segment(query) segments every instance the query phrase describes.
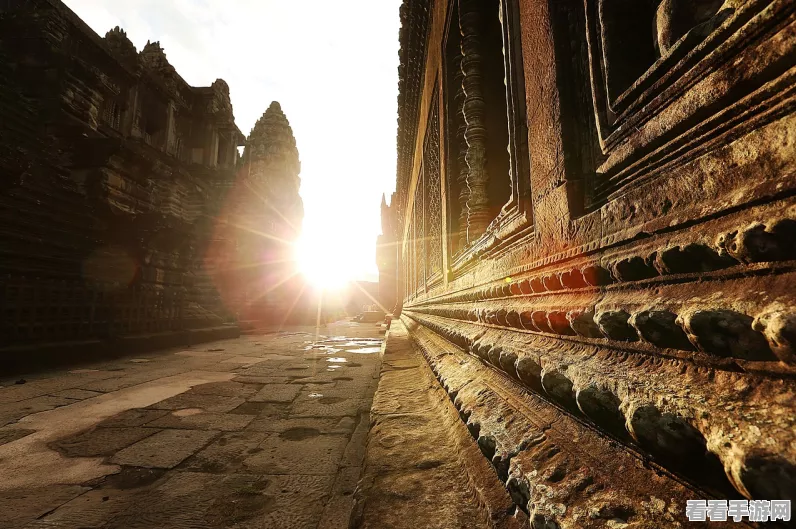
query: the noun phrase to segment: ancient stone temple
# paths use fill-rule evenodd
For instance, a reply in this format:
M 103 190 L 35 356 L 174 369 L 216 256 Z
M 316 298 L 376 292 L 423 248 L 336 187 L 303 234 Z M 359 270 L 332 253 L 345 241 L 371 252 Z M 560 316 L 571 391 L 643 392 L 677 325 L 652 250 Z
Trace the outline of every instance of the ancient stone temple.
M 397 188 L 393 201 L 401 324 L 449 397 L 449 409 L 468 430 L 504 495 L 487 497 L 479 486 L 472 491 L 494 526 L 546 528 L 637 527 L 686 527 L 686 500 L 796 500 L 796 200 L 796 3 L 774 0 L 405 0 L 402 7 Z
M 379 274 L 378 301 L 384 311 L 391 311 L 395 308 L 397 297 L 397 263 L 395 215 L 391 207 L 387 205 L 386 197 L 383 195 L 381 206 L 381 216 L 382 234 L 377 237 L 377 253 L 376 257 Z
M 278 102 L 273 102 L 251 131 L 238 171 L 238 176 L 229 191 L 217 225 L 215 241 L 207 258 L 214 271 L 215 282 L 227 306 L 243 321 L 261 322 L 280 321 L 296 303 L 301 287 L 294 254 L 294 245 L 300 232 L 304 212 L 299 190 L 300 161 L 295 139 L 291 127 Z
M 297 193 L 299 164 L 294 138 L 278 104 L 273 104 L 257 125 L 248 144 L 235 123 L 228 84 L 219 79 L 208 87 L 191 87 L 180 77 L 157 42 L 150 42 L 139 52 L 118 26 L 101 39 L 59 0 L 29 0 L 0 3 L 0 249 L 0 289 L 3 293 L 0 346 L 46 350 L 45 344 L 80 344 L 80 351 L 104 346 L 113 338 L 113 350 L 144 343 L 159 335 L 161 345 L 237 335 L 235 321 L 241 306 L 229 303 L 224 281 L 240 284 L 256 269 L 225 270 L 217 255 L 219 246 L 240 248 L 233 266 L 245 266 L 255 258 L 279 264 L 286 260 L 283 253 L 260 243 L 269 239 L 292 240 L 303 214 Z M 242 160 L 237 147 L 249 145 Z

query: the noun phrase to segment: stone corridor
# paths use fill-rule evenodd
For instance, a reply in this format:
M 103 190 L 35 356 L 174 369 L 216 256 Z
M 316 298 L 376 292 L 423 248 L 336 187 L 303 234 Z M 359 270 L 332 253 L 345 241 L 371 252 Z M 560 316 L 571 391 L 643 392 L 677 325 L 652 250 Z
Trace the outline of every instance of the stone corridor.
M 315 328 L 303 327 L 183 348 L 0 380 L 0 527 L 9 529 L 203 527 L 306 529 L 346 527 L 353 504 L 353 492 L 360 475 L 372 399 L 378 381 L 382 335 L 378 326 L 343 322 L 324 326 L 316 337 Z

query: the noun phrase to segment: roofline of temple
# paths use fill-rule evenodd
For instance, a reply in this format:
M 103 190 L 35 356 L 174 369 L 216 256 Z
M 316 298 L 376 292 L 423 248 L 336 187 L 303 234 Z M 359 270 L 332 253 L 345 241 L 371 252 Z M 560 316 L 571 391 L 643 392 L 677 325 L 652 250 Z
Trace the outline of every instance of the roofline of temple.
M 157 75 L 149 73 L 145 75 L 141 75 L 137 72 L 133 71 L 130 67 L 118 58 L 108 46 L 105 39 L 84 22 L 74 11 L 61 0 L 38 0 L 47 4 L 53 8 L 79 30 L 95 45 L 99 48 L 113 61 L 122 69 L 126 71 L 131 77 L 144 77 L 149 80 L 159 80 Z M 186 89 L 194 95 L 200 96 L 210 93 L 214 90 L 214 86 L 193 86 L 183 79 L 175 67 L 174 76 L 177 82 L 181 84 L 183 89 Z M 245 138 L 245 136 L 235 122 L 233 113 L 232 120 L 234 127 L 236 133 Z

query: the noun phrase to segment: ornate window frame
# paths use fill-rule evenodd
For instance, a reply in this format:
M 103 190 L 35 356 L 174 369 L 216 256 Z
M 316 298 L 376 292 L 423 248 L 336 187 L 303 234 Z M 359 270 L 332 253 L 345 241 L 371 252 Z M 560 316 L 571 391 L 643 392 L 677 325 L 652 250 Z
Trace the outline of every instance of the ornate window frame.
M 609 88 L 608 75 L 610 56 L 606 53 L 607 39 L 602 7 L 613 0 L 584 0 L 590 85 L 598 144 L 604 158 L 597 164 L 586 209 L 593 210 L 621 195 L 632 185 L 660 173 L 660 167 L 676 159 L 682 163 L 693 157 L 709 139 L 737 125 L 734 114 L 743 115 L 746 127 L 755 126 L 755 117 L 782 100 L 781 94 L 763 93 L 764 84 L 784 80 L 787 68 L 765 65 L 756 73 L 749 73 L 747 79 L 727 79 L 726 84 L 698 101 L 692 89 L 704 79 L 743 55 L 753 53 L 755 49 L 771 57 L 788 53 L 783 45 L 778 51 L 775 45 L 766 41 L 768 36 L 796 19 L 796 7 L 790 0 L 748 0 L 732 12 L 717 15 L 709 32 L 704 36 L 689 30 L 628 87 L 618 92 Z M 646 125 L 686 98 L 692 98 L 675 120 L 660 122 L 651 128 Z M 796 52 L 796 46 L 790 44 L 790 53 Z M 778 92 L 786 90 L 784 83 Z
M 490 223 L 481 237 L 471 243 L 460 252 L 454 255 L 448 252 L 449 274 L 454 276 L 466 269 L 476 256 L 482 258 L 500 249 L 502 241 L 515 239 L 519 235 L 529 235 L 533 230 L 533 215 L 531 197 L 531 182 L 524 68 L 522 50 L 519 5 L 519 0 L 499 0 L 500 9 L 499 16 L 502 31 L 504 68 L 506 83 L 506 99 L 508 132 L 509 174 L 496 176 L 508 178 L 511 188 L 509 199 L 502 207 L 500 212 Z M 442 41 L 442 53 L 444 58 L 453 9 L 452 5 L 460 0 L 450 0 L 446 25 L 446 33 Z M 453 88 L 444 86 L 443 93 Z M 446 182 L 453 175 L 445 174 Z M 448 195 L 448 200 L 457 199 Z M 446 138 L 450 135 L 448 130 Z

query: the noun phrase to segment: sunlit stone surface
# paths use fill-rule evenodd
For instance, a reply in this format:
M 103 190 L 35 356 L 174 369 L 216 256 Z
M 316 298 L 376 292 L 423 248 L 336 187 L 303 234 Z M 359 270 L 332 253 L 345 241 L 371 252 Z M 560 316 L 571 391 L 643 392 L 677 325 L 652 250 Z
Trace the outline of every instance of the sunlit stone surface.
M 408 356 L 431 383 L 425 394 L 441 393 L 433 425 L 406 421 L 373 429 L 368 454 L 377 468 L 386 449 L 393 455 L 390 478 L 371 470 L 372 484 L 360 491 L 363 515 L 354 527 L 417 527 L 416 506 L 424 496 L 400 485 L 410 478 L 437 492 L 439 473 L 418 471 L 417 458 L 381 443 L 398 435 L 432 451 L 438 429 L 455 435 L 447 420 L 452 416 L 469 432 L 477 457 L 459 447 L 459 464 L 469 470 L 470 494 L 482 506 L 483 526 L 544 528 L 691 527 L 685 511 L 688 499 L 795 500 L 796 459 L 794 334 L 796 233 L 796 99 L 791 87 L 796 43 L 793 9 L 784 2 L 729 0 L 613 1 L 480 0 L 436 1 L 404 0 L 402 9 L 397 181 L 380 242 L 395 241 L 393 256 L 381 245 L 378 257 L 384 285 L 395 277 L 398 319 L 391 324 L 385 358 Z M 498 492 L 477 481 L 487 464 Z M 379 391 L 401 390 L 384 375 Z M 383 493 L 401 489 L 406 503 Z M 735 522 L 713 521 L 707 525 L 721 527 Z

